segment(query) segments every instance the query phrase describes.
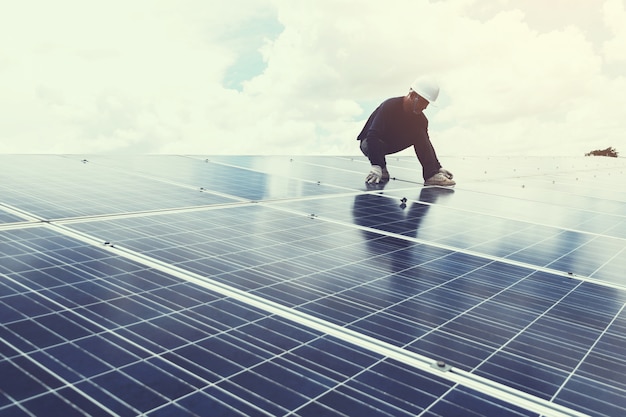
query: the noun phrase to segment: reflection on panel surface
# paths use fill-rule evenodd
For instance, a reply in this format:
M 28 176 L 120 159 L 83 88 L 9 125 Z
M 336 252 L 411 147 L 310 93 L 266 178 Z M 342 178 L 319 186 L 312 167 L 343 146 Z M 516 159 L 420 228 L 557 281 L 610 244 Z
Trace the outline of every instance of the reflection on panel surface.
M 47 156 L 3 156 L 2 174 L 16 179 L 0 185 L 0 332 L 0 415 L 42 415 L 52 407 L 64 415 L 174 415 L 411 416 L 488 415 L 509 416 L 574 415 L 618 416 L 626 413 L 626 311 L 625 195 L 618 186 L 600 188 L 591 173 L 606 174 L 624 186 L 623 161 L 594 158 L 457 158 L 456 189 L 422 187 L 414 158 L 389 158 L 392 181 L 372 188 L 362 183 L 369 164 L 362 157 L 142 156 Z

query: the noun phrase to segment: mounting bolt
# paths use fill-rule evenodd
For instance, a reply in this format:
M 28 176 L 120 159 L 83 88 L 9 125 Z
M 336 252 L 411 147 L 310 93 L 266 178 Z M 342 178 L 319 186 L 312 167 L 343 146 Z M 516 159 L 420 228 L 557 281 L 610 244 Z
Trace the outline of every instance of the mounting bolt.
M 447 371 L 451 370 L 452 367 L 449 365 L 444 362 L 446 361 L 440 360 L 437 361 L 430 366 L 443 372 L 447 372 Z

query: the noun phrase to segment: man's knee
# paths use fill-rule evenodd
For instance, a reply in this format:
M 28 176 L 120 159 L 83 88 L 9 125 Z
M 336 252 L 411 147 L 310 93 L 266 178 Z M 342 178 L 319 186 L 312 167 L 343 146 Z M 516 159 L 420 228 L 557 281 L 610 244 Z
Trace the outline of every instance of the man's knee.
M 367 141 L 367 139 L 364 139 L 360 141 L 360 148 L 362 152 L 365 156 L 369 156 Z

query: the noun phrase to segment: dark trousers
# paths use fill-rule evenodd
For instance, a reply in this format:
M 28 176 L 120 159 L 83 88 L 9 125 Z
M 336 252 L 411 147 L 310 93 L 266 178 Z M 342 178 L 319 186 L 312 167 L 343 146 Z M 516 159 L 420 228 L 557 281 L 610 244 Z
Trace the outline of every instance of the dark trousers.
M 422 173 L 425 180 L 436 174 L 441 167 L 432 144 L 427 137 L 415 144 L 414 146 L 417 157 L 422 166 Z M 398 151 L 390 149 L 388 145 L 380 140 L 365 138 L 360 142 L 360 148 L 363 153 L 369 160 L 372 165 L 377 165 L 382 168 L 386 168 L 386 155 L 392 154 Z

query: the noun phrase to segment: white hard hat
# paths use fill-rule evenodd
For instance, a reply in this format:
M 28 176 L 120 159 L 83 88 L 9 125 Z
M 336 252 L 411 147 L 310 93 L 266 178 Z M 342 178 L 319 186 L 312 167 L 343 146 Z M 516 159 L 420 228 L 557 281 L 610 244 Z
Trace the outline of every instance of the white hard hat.
M 411 85 L 411 89 L 431 103 L 436 101 L 439 94 L 439 86 L 434 80 L 422 77 L 415 80 Z

